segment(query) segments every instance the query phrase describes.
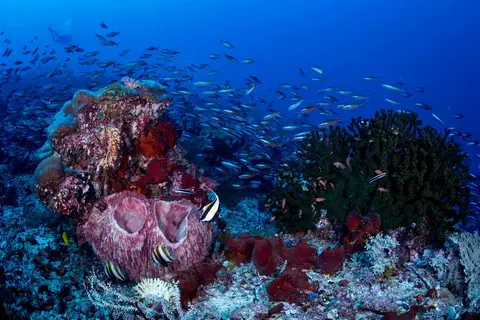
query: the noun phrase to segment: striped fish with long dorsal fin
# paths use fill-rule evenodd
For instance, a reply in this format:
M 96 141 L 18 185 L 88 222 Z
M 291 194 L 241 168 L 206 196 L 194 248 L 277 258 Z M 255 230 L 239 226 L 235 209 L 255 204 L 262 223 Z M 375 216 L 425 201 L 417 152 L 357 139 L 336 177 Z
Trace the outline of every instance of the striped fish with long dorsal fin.
M 210 190 L 214 195 L 215 199 L 200 209 L 202 213 L 200 219 L 203 222 L 210 222 L 216 217 L 218 212 L 219 212 L 219 208 L 220 202 L 218 197 L 216 193 L 211 190 Z

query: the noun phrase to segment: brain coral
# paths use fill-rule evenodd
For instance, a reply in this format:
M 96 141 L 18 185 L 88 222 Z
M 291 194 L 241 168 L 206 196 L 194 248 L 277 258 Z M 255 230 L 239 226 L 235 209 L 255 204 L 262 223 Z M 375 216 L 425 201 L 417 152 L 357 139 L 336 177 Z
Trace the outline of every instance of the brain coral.
M 61 159 L 56 157 L 51 157 L 43 160 L 37 167 L 34 173 L 33 182 L 36 188 L 37 194 L 42 200 L 46 202 L 50 201 L 54 194 L 57 192 L 61 182 L 65 179 L 65 174 L 63 165 Z

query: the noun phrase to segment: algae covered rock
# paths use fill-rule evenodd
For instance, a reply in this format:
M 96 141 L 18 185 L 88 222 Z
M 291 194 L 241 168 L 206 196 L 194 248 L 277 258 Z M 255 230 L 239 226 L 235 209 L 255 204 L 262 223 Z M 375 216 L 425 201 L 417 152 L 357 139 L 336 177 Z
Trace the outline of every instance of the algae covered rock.
M 471 178 L 469 174 L 469 166 L 465 163 L 468 157 L 446 132 L 442 135 L 431 126 L 423 126 L 416 113 L 382 110 L 377 112 L 373 118 L 354 118 L 346 128 L 338 127 L 323 128 L 311 134 L 297 150 L 295 160 L 286 164 L 278 175 L 276 188 L 270 194 L 267 203 L 276 217 L 277 223 L 289 232 L 313 229 L 320 216 L 320 210 L 326 209 L 328 219 L 343 225 L 348 214 L 353 210 L 364 216 L 372 212 L 380 214 L 384 231 L 405 225 L 422 223 L 432 227 L 439 235 L 466 216 L 469 211 L 470 191 L 467 185 Z

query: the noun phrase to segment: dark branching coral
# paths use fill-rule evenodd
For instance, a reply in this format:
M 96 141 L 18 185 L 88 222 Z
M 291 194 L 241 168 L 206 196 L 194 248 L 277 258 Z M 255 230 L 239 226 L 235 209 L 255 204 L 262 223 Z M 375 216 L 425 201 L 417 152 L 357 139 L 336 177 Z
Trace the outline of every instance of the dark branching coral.
M 464 162 L 468 157 L 446 132 L 443 136 L 430 126 L 422 127 L 416 113 L 386 111 L 382 110 L 376 113 L 373 119 L 353 119 L 347 128 L 335 127 L 325 128 L 311 134 L 296 153 L 297 159 L 285 165 L 284 169 L 279 173 L 277 186 L 269 196 L 267 204 L 272 210 L 279 225 L 290 232 L 294 231 L 312 229 L 320 217 L 320 209 L 326 209 L 328 219 L 343 224 L 347 216 L 352 210 L 365 216 L 372 212 L 378 213 L 381 217 L 383 228 L 387 230 L 411 223 L 424 223 L 441 232 L 452 226 L 468 213 L 468 205 L 471 195 L 467 184 L 471 179 L 468 165 Z M 370 179 L 384 172 L 385 176 L 369 184 Z

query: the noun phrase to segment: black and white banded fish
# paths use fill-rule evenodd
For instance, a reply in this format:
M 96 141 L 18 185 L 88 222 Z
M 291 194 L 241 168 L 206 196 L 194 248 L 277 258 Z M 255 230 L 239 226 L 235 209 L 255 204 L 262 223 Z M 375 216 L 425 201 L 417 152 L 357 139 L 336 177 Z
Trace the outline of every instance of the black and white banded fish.
M 211 202 L 204 206 L 201 210 L 202 213 L 200 219 L 203 222 L 210 222 L 216 217 L 218 212 L 219 212 L 219 208 L 220 202 L 218 197 L 216 193 L 211 190 L 210 190 L 214 195 L 215 199 Z
M 167 267 L 169 262 L 170 263 L 174 261 L 174 256 L 168 249 L 161 245 L 159 245 L 153 250 L 152 254 L 152 258 L 155 263 Z
M 111 279 L 115 278 L 122 281 L 126 281 L 128 277 L 127 276 L 122 270 L 122 269 L 112 262 L 107 262 L 106 264 L 105 262 L 104 268 L 105 274 Z
M 376 181 L 385 177 L 386 175 L 386 173 L 382 173 L 380 174 L 379 174 L 371 178 L 368 183 L 370 184 Z

